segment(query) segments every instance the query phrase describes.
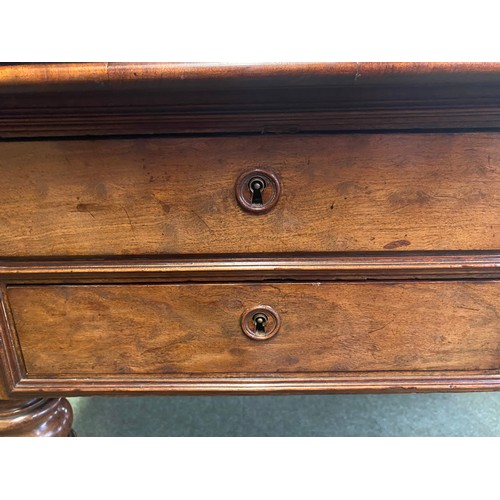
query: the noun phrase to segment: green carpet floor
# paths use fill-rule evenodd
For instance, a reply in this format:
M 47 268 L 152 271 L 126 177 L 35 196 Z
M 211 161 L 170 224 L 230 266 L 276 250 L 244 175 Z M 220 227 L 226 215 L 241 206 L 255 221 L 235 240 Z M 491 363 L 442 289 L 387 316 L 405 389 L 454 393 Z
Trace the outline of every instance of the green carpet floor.
M 124 398 L 99 397 L 70 399 L 75 413 L 74 428 L 80 437 L 91 436 L 500 436 L 500 393 L 470 393 L 466 394 L 340 395 L 277 396 L 130 397 Z

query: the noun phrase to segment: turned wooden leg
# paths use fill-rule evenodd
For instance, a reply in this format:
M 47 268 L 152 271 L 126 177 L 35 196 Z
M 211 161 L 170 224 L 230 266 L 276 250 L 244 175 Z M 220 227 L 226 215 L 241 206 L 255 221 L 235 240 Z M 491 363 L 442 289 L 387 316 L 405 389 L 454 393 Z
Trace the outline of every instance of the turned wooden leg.
M 63 398 L 33 398 L 35 399 L 0 401 L 0 437 L 14 436 L 35 437 L 63 437 L 74 436 L 75 434 L 71 428 L 73 419 L 73 412 L 71 406 L 67 400 Z

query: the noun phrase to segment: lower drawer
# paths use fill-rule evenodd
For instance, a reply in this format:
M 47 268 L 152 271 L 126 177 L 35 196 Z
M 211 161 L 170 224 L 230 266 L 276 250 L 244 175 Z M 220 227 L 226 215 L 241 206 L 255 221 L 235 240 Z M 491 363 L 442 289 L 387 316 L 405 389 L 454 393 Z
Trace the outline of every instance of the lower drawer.
M 500 304 L 499 283 L 491 281 L 459 282 L 434 282 L 227 284 L 54 286 L 12 286 L 7 288 L 14 329 L 25 365 L 27 378 L 90 378 L 104 376 L 131 377 L 139 375 L 193 374 L 197 375 L 234 374 L 320 373 L 399 371 L 500 370 Z

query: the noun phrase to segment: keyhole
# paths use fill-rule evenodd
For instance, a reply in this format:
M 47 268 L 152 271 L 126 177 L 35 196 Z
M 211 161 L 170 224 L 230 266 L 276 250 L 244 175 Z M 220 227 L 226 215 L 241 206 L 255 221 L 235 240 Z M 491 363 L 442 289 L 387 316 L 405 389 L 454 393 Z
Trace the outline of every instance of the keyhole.
M 266 324 L 268 319 L 266 315 L 261 313 L 260 313 L 253 315 L 252 321 L 254 322 L 255 328 L 255 333 L 259 333 L 263 334 L 267 333 L 265 331 Z
M 263 205 L 262 191 L 265 189 L 266 185 L 265 180 L 260 177 L 253 177 L 249 182 L 249 189 L 252 196 L 252 205 Z
M 274 336 L 280 328 L 281 321 L 279 315 L 272 307 L 265 305 L 249 308 L 243 313 L 240 319 L 240 324 L 244 334 L 250 338 L 256 340 L 266 340 Z

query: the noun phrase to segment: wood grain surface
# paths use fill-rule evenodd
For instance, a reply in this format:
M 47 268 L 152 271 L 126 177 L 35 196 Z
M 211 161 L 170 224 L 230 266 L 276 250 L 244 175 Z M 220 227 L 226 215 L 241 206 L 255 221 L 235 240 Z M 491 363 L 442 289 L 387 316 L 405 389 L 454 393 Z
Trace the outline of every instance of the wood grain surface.
M 0 203 L 0 257 L 204 254 L 307 252 L 493 250 L 500 248 L 500 135 L 496 133 L 471 133 L 467 134 L 362 134 L 322 136 L 102 140 L 0 143 L 0 171 L 3 187 Z M 255 216 L 244 212 L 235 201 L 235 181 L 242 172 L 264 166 L 273 170 L 282 181 L 282 195 L 276 207 L 268 214 Z
M 299 284 L 267 284 L 53 286 L 9 287 L 8 294 L 28 378 L 50 378 L 115 376 L 122 380 L 134 375 L 197 374 L 279 374 L 309 373 L 313 377 L 322 372 L 372 372 L 434 370 L 483 371 L 500 369 L 500 332 L 498 282 L 490 281 L 454 282 Z M 251 340 L 241 331 L 240 316 L 247 308 L 268 304 L 281 316 L 282 326 L 274 338 L 264 341 Z

